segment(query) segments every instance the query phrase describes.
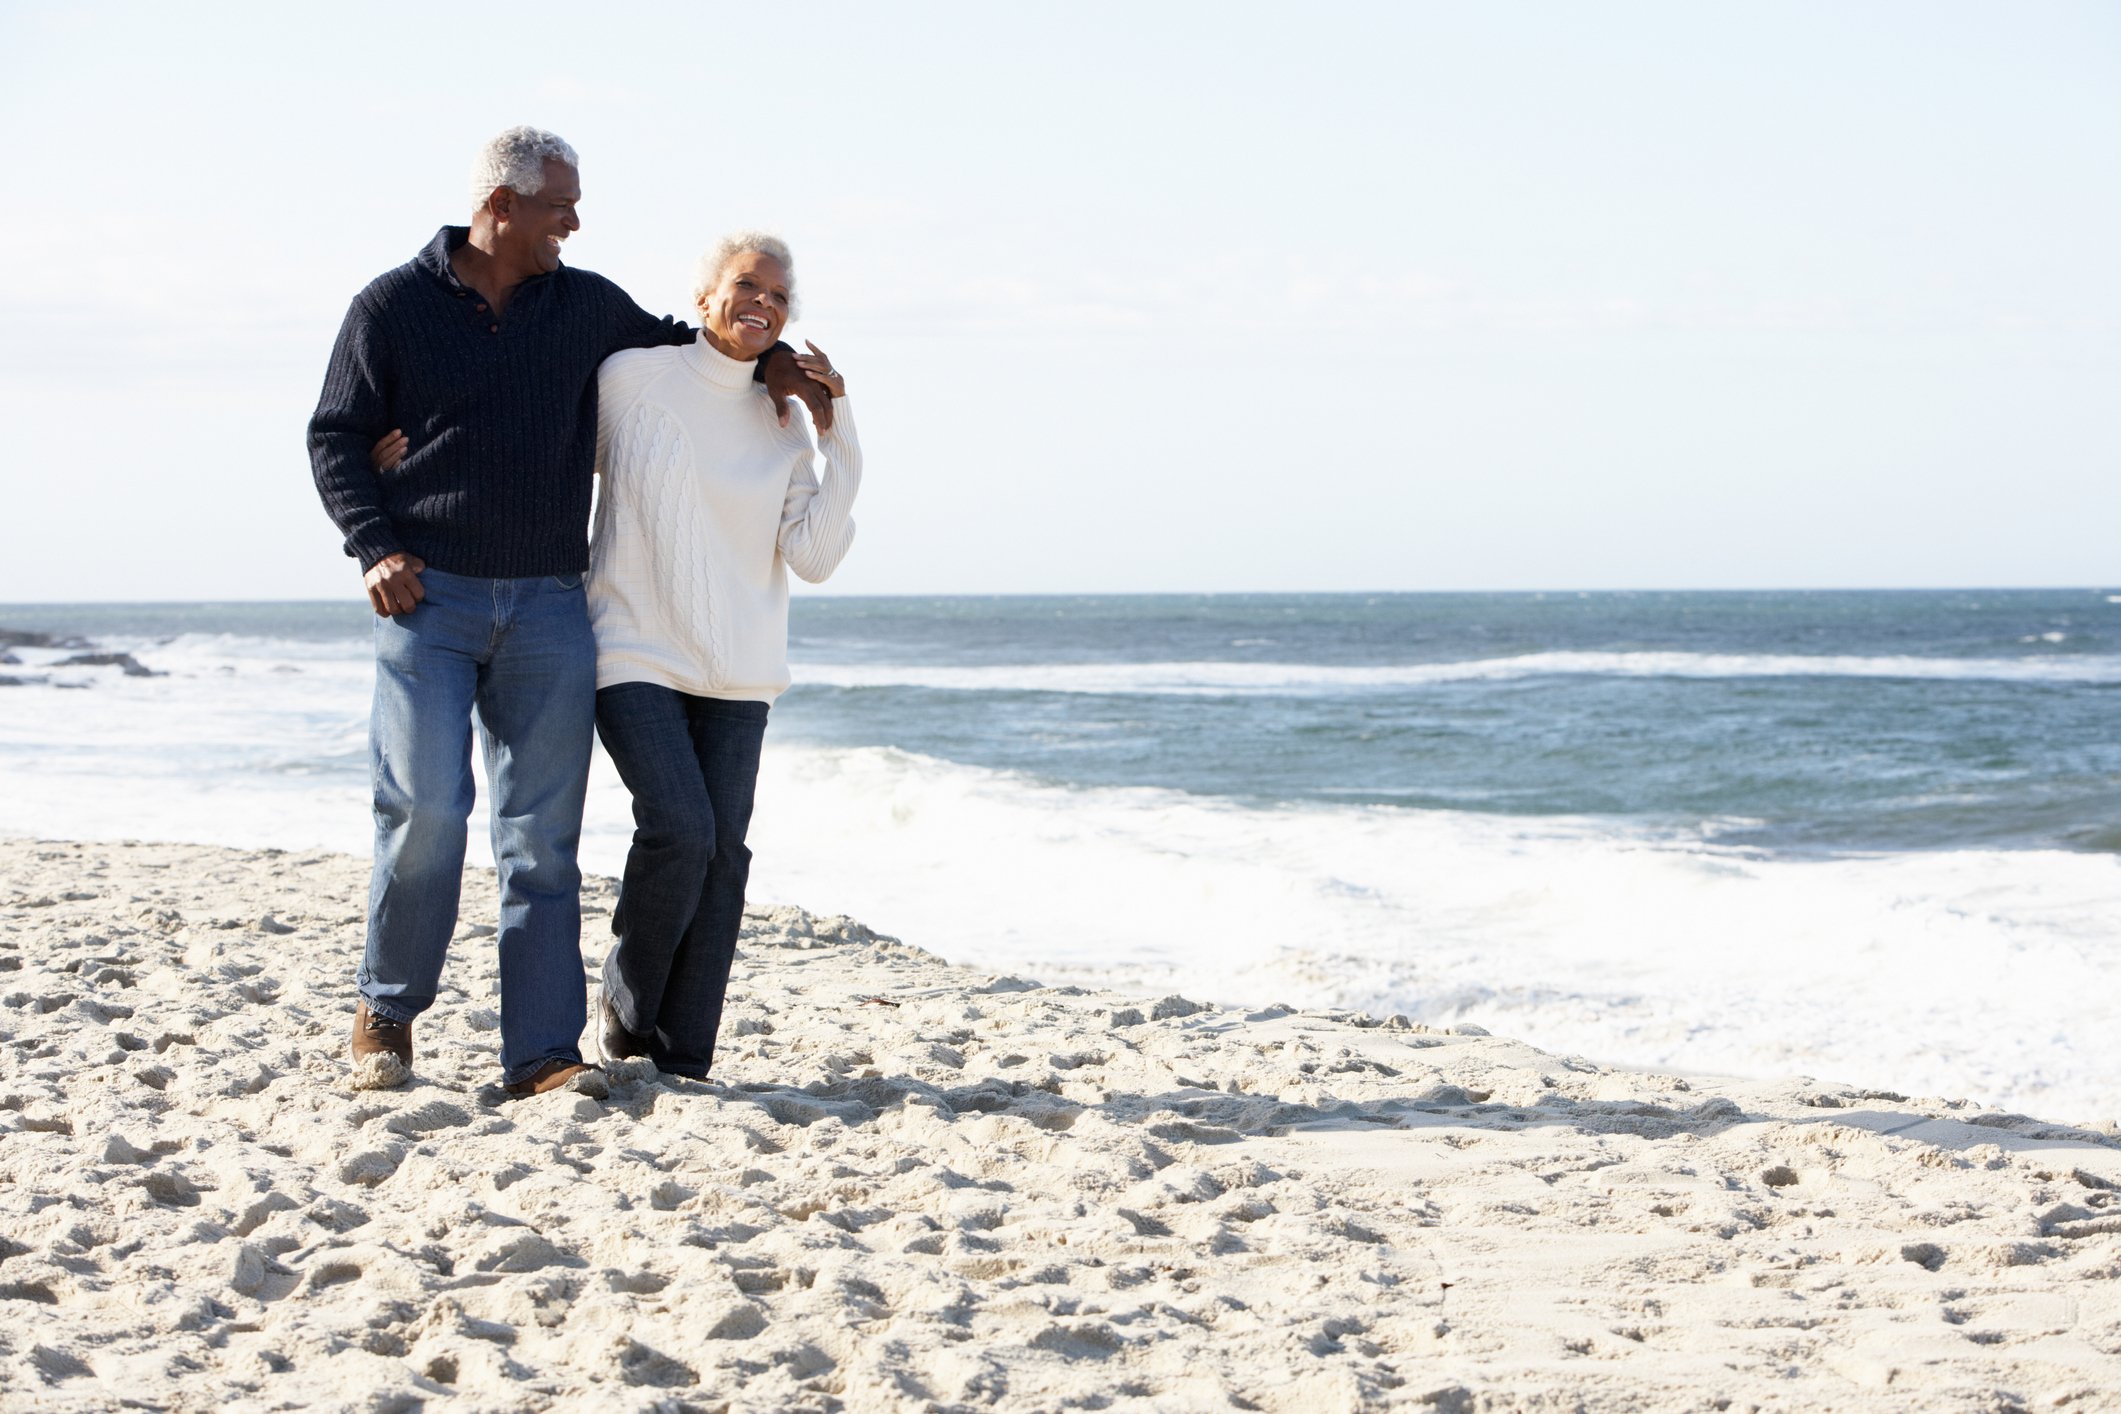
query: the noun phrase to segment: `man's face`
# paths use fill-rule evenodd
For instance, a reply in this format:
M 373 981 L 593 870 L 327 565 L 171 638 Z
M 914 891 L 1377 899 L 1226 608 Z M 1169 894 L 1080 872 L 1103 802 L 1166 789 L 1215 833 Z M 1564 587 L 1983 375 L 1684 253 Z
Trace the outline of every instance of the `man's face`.
M 557 159 L 546 159 L 543 165 L 544 182 L 538 192 L 530 196 L 503 190 L 499 198 L 506 205 L 497 226 L 496 239 L 503 250 L 546 274 L 559 268 L 561 243 L 580 226 L 576 209 L 581 196 L 578 169 Z

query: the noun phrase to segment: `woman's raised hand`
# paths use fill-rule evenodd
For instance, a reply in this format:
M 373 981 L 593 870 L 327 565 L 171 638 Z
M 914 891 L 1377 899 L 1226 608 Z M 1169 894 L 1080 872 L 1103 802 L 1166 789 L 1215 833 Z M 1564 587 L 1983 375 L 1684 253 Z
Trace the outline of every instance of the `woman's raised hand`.
M 797 363 L 808 377 L 824 385 L 834 399 L 846 396 L 845 378 L 835 369 L 829 357 L 814 343 L 806 339 L 806 345 L 810 351 L 808 355 L 799 354 L 795 356 Z
M 380 473 L 386 473 L 395 469 L 402 461 L 409 450 L 409 440 L 401 430 L 394 429 L 376 442 L 370 452 L 372 466 Z

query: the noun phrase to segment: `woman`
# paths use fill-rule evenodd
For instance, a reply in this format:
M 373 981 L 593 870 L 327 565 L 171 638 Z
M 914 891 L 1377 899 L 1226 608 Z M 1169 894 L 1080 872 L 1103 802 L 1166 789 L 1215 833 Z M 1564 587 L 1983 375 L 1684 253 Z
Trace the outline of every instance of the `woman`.
M 709 1069 L 742 916 L 750 855 L 745 843 L 768 708 L 787 684 L 787 569 L 812 583 L 831 575 L 850 545 L 862 462 L 843 377 L 815 344 L 797 362 L 832 394 L 832 425 L 818 439 L 827 467 L 821 479 L 803 419 L 781 424 L 777 404 L 753 379 L 754 361 L 774 346 L 794 309 L 793 257 L 779 238 L 743 231 L 724 239 L 702 259 L 693 287 L 702 333 L 693 345 L 620 352 L 599 369 L 598 469 L 603 481 L 592 534 L 589 606 L 597 643 L 598 733 L 632 795 L 636 825 L 603 972 L 601 1031 L 606 1060 L 646 1054 L 664 1072 L 704 1079 Z

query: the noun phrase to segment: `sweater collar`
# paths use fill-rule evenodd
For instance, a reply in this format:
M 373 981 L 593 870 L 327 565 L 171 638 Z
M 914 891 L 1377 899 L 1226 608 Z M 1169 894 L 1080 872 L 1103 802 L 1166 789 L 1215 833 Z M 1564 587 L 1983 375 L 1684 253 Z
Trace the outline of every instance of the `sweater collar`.
M 752 360 L 737 360 L 720 353 L 703 337 L 696 337 L 692 343 L 681 346 L 680 355 L 696 375 L 711 386 L 726 391 L 748 390 L 754 382 L 756 362 Z
M 463 288 L 451 265 L 451 253 L 468 240 L 469 228 L 444 225 L 415 258 L 415 264 L 451 289 Z
M 451 259 L 454 252 L 469 241 L 469 227 L 445 225 L 439 229 L 433 238 L 416 256 L 413 263 L 439 280 L 452 291 L 467 289 L 455 274 Z M 518 290 L 549 277 L 545 272 L 530 277 L 518 286 Z

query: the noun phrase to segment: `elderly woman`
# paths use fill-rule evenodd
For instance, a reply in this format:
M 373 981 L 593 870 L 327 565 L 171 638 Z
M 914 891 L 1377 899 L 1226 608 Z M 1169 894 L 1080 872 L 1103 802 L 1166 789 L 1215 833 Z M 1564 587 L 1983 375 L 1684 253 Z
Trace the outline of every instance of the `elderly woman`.
M 693 289 L 703 328 L 692 345 L 623 351 L 600 368 L 597 464 L 603 480 L 592 536 L 588 602 L 597 645 L 597 732 L 633 797 L 636 825 L 603 972 L 601 1031 L 605 1058 L 647 1055 L 665 1072 L 704 1079 L 709 1069 L 743 911 L 750 854 L 745 844 L 769 706 L 791 681 L 787 661 L 788 569 L 810 583 L 829 577 L 850 546 L 862 462 L 842 376 L 814 344 L 797 362 L 832 394 L 832 422 L 814 448 L 803 418 L 791 419 L 754 378 L 754 361 L 773 347 L 794 311 L 794 267 L 787 245 L 773 236 L 745 231 L 722 240 L 700 263 Z

